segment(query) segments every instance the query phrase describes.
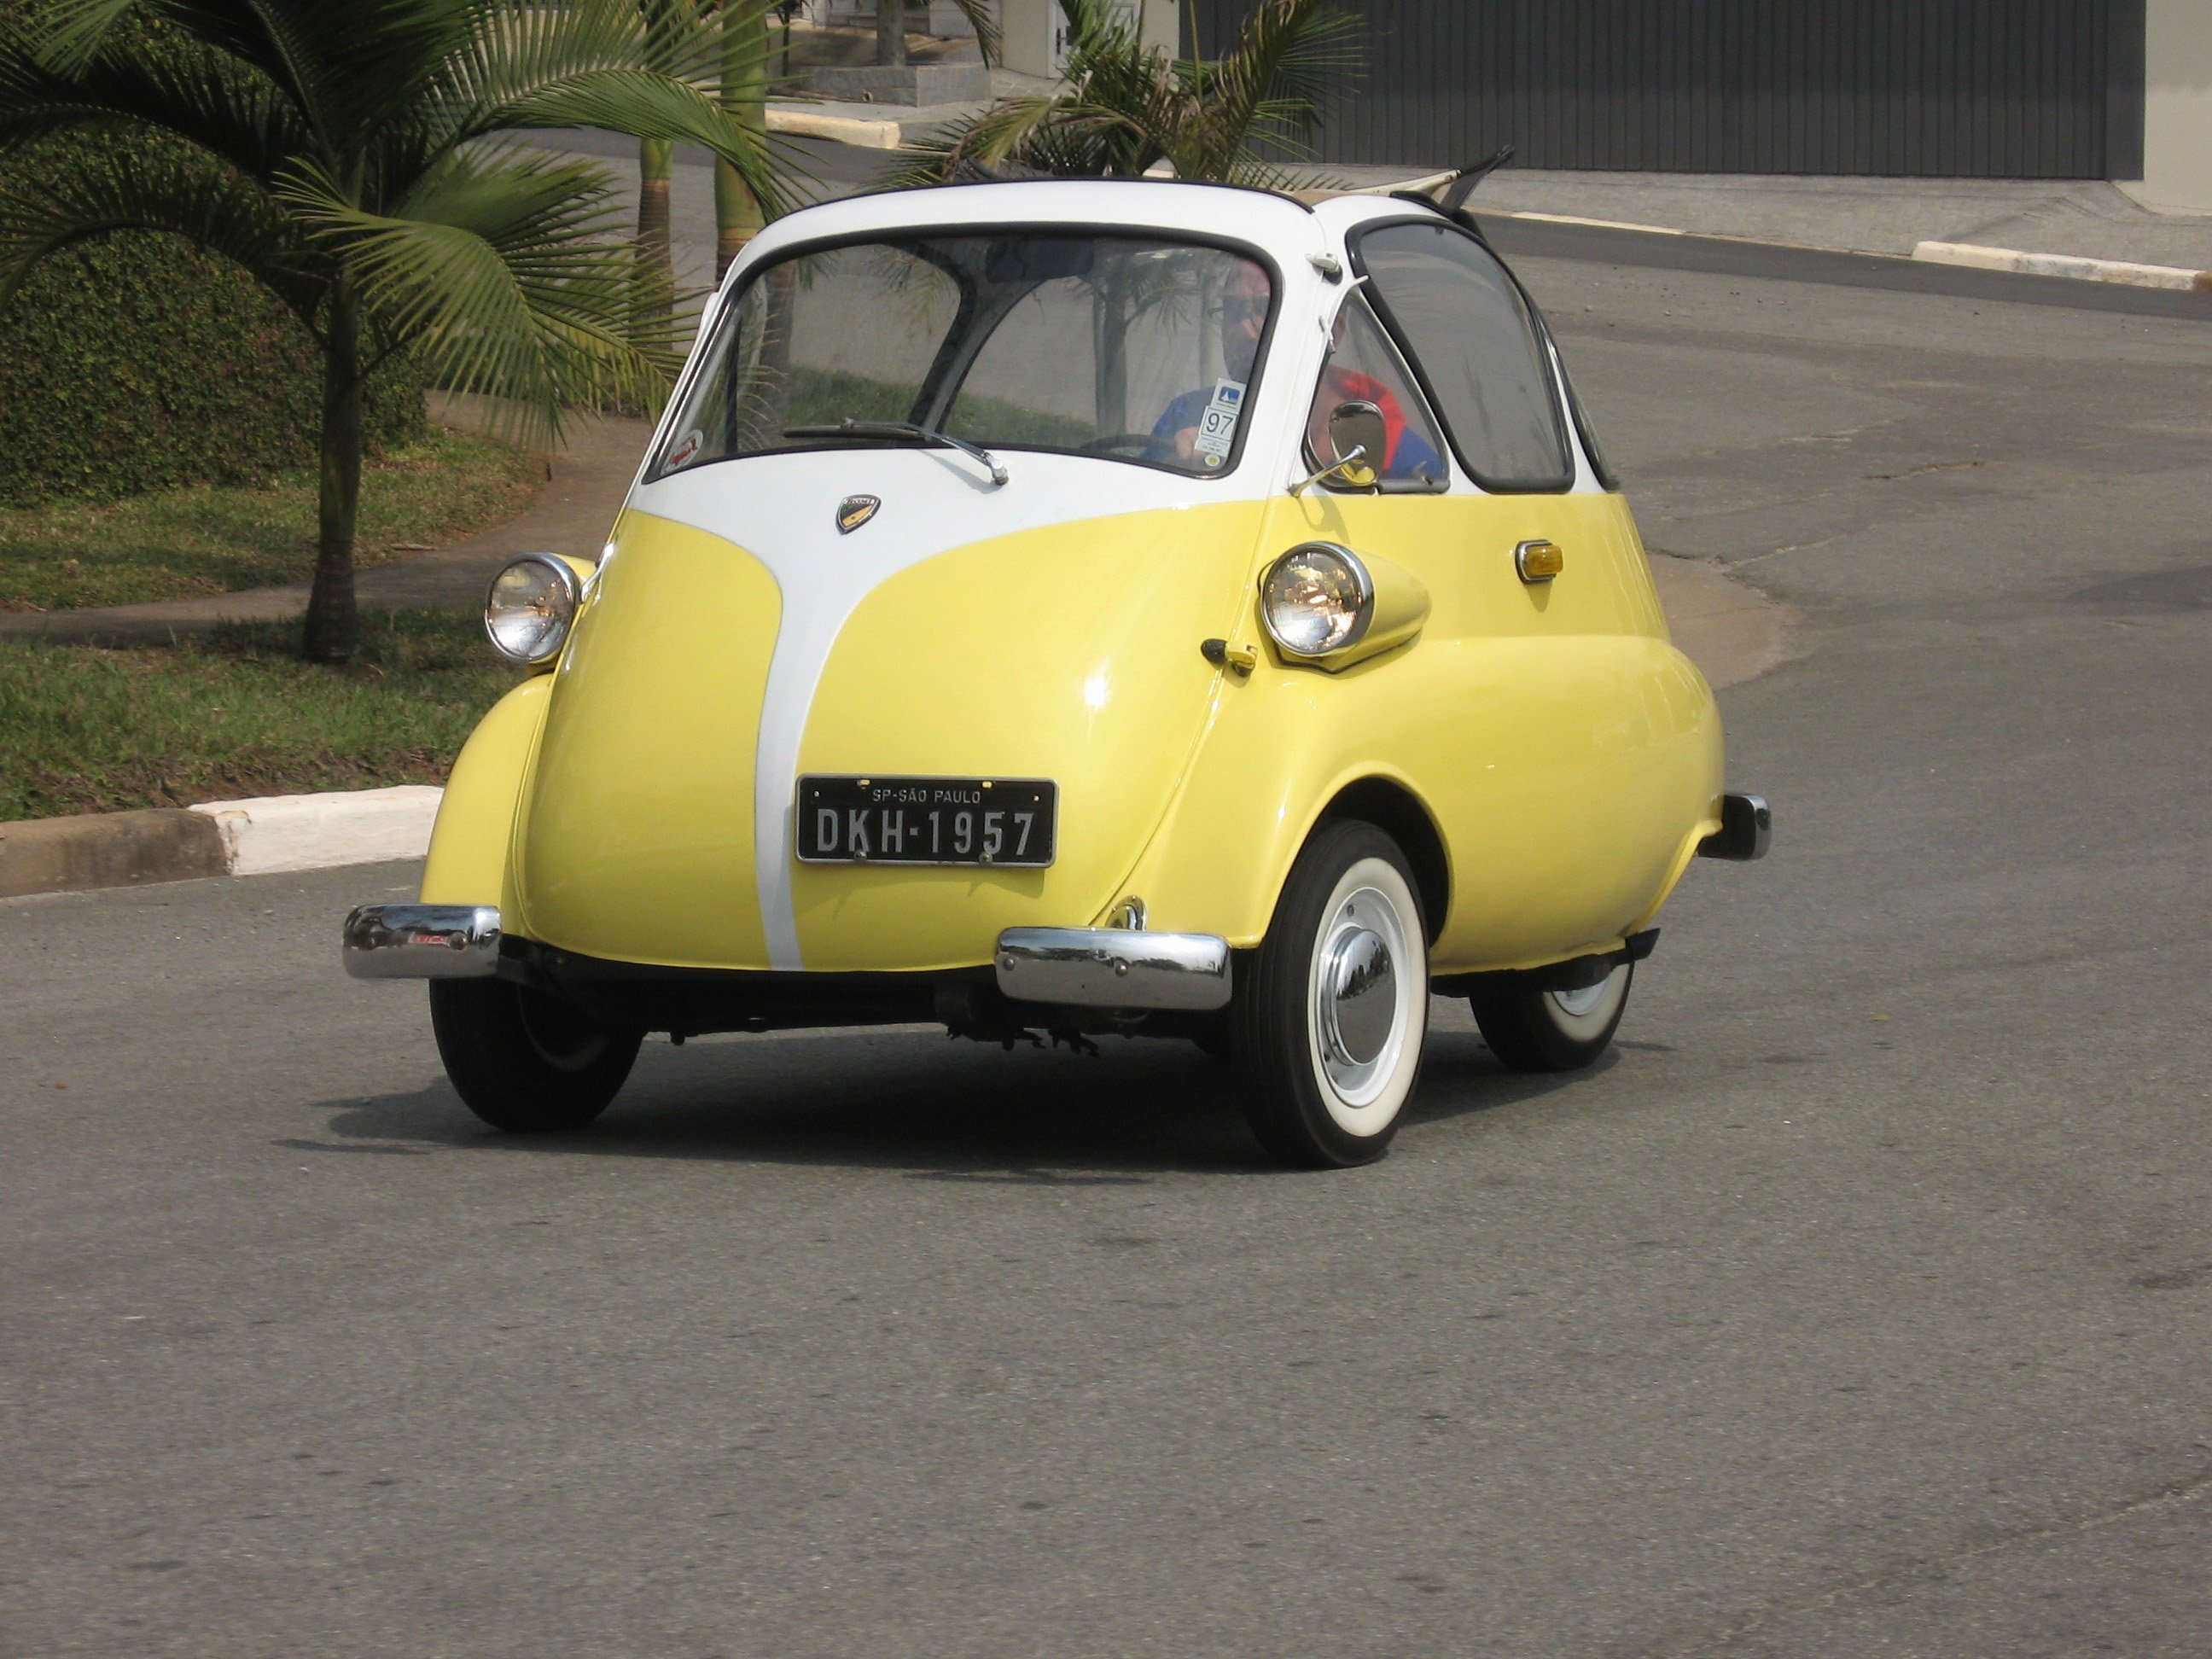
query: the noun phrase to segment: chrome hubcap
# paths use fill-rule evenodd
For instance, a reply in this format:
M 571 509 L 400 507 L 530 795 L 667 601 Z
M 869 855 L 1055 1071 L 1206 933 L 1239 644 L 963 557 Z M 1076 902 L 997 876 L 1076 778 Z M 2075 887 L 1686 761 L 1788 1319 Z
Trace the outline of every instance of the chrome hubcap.
M 1360 927 L 1339 934 L 1331 943 L 1323 971 L 1326 1020 L 1323 1036 L 1334 1054 L 1356 1065 L 1365 1066 L 1380 1054 L 1395 1022 L 1397 974 L 1389 945 L 1378 933 Z
M 1550 994 L 1562 1012 L 1571 1018 L 1583 1018 L 1595 1010 L 1605 999 L 1612 982 L 1609 977 L 1586 988 L 1571 991 L 1554 991 Z
M 1348 1108 L 1359 1109 L 1384 1091 L 1398 1064 L 1405 1039 L 1405 954 L 1409 949 L 1407 927 L 1389 897 L 1374 887 L 1360 885 L 1341 900 L 1322 928 L 1312 982 L 1312 1016 L 1316 1056 L 1335 1096 Z

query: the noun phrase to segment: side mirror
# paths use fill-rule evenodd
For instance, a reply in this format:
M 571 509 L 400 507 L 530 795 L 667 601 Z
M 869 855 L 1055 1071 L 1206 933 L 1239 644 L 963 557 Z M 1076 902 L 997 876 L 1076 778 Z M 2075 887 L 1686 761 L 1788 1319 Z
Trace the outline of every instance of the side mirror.
M 1381 408 L 1372 401 L 1358 400 L 1339 404 L 1329 416 L 1328 430 L 1334 465 L 1329 470 L 1346 484 L 1355 489 L 1372 488 L 1377 482 L 1389 450 L 1389 431 Z

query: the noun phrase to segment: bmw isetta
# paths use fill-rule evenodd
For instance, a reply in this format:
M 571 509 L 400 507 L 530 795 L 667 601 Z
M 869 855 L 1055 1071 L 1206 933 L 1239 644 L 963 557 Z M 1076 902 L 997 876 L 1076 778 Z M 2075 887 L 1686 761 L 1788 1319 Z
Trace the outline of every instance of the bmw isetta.
M 1658 910 L 1695 856 L 1756 857 L 1768 836 L 1765 803 L 1723 792 L 1721 726 L 1706 680 L 1671 644 L 1638 535 L 1540 314 L 1465 214 L 1422 197 L 1291 194 L 1163 180 L 994 182 L 865 196 L 794 212 L 756 238 L 710 302 L 689 364 L 598 563 L 526 555 L 493 581 L 486 624 L 498 650 L 536 671 L 486 715 L 453 769 L 416 903 L 363 907 L 344 924 L 343 959 L 356 976 L 427 978 L 436 1045 L 463 1101 L 503 1130 L 573 1129 L 602 1112 L 626 1079 L 644 1035 L 927 1021 L 982 1040 L 1115 1033 L 1185 1038 L 1225 1057 L 1252 1130 L 1277 1158 L 1310 1167 L 1359 1164 L 1384 1151 L 1416 1083 L 1431 994 L 1468 997 L 1489 1047 L 1510 1068 L 1585 1066 L 1610 1042 Z

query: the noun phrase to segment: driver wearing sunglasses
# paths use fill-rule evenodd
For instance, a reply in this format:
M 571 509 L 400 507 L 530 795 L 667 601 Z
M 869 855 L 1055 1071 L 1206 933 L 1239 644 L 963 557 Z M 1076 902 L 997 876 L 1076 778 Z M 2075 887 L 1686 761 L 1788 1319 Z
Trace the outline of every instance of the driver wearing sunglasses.
M 1254 263 L 1240 262 L 1227 281 L 1221 303 L 1222 376 L 1224 380 L 1249 385 L 1272 301 L 1272 284 L 1264 270 Z M 1192 465 L 1203 416 L 1215 396 L 1215 387 L 1208 385 L 1181 395 L 1169 404 L 1152 429 L 1153 447 L 1147 459 Z

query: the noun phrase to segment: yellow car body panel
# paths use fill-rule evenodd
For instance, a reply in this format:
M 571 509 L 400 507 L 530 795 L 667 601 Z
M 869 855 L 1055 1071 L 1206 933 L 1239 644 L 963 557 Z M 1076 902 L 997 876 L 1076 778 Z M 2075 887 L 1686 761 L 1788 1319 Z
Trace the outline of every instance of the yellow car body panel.
M 1333 799 L 1364 779 L 1388 779 L 1419 802 L 1443 841 L 1452 899 L 1431 956 L 1438 973 L 1525 965 L 1612 945 L 1653 916 L 1717 817 L 1719 724 L 1703 676 L 1670 645 L 1634 526 L 1619 495 L 1434 498 L 1310 493 L 1294 499 L 1102 518 L 963 547 L 907 568 L 872 593 L 844 626 L 817 691 L 800 752 L 807 773 L 1052 777 L 1060 787 L 1060 856 L 1045 870 L 800 864 L 791 875 L 805 966 L 812 970 L 918 970 L 981 964 L 1005 927 L 1093 924 L 1125 893 L 1144 897 L 1153 927 L 1219 934 L 1241 949 L 1259 943 L 1295 854 Z M 703 531 L 630 511 L 557 673 L 526 682 L 495 710 L 458 763 L 422 886 L 425 901 L 496 902 L 527 937 L 599 957 L 684 967 L 768 968 L 754 870 L 752 742 L 779 607 L 774 579 L 741 548 Z M 1266 644 L 1256 602 L 1259 575 L 1279 552 L 1305 539 L 1334 540 L 1398 564 L 1430 588 L 1431 615 L 1412 642 L 1337 673 L 1288 663 Z M 1513 549 L 1540 536 L 1565 550 L 1563 574 L 1540 586 L 1519 580 Z M 1208 636 L 1254 646 L 1261 662 L 1249 678 L 1218 670 L 1194 648 Z
M 1218 933 L 1239 948 L 1259 943 L 1289 867 L 1316 821 L 1342 790 L 1369 777 L 1388 780 L 1413 795 L 1441 834 L 1451 879 L 1451 905 L 1431 954 L 1436 972 L 1527 966 L 1614 945 L 1657 910 L 1700 836 L 1716 827 L 1722 763 L 1718 718 L 1703 675 L 1670 644 L 1634 524 L 1618 494 L 1437 497 L 1309 494 L 1277 504 L 1263 537 L 1241 636 L 1261 658 L 1248 680 L 1226 683 L 1217 714 L 1163 830 L 1130 883 L 1158 927 Z M 1292 544 L 1329 540 L 1398 563 L 1430 588 L 1431 615 L 1412 642 L 1338 673 L 1287 663 L 1267 644 L 1256 604 L 1259 570 Z M 1551 583 L 1523 583 L 1514 563 L 1516 545 L 1541 538 L 1564 550 L 1565 570 Z
M 477 724 L 455 762 L 436 816 L 418 896 L 425 903 L 496 906 L 507 914 L 515 902 L 511 853 L 517 808 L 526 789 L 529 770 L 549 707 L 551 680 L 538 675 L 509 690 Z
M 868 595 L 842 629 L 813 697 L 800 752 L 804 772 L 1053 778 L 1060 789 L 1060 855 L 1046 869 L 799 864 L 790 873 L 805 968 L 822 971 L 924 969 L 986 963 L 1000 929 L 1103 915 L 1157 825 L 1208 714 L 1218 679 L 1195 642 L 1231 625 L 1263 508 L 1237 502 L 1072 523 L 959 548 L 905 569 Z M 594 957 L 660 965 L 744 969 L 771 967 L 755 877 L 754 745 L 779 611 L 773 578 L 742 549 L 704 530 L 627 512 L 556 675 L 515 849 L 507 913 L 526 937 Z
M 1054 864 L 1037 869 L 800 863 L 791 878 L 801 950 L 808 969 L 855 970 L 966 967 L 988 962 L 999 932 L 1010 926 L 1086 926 L 1103 916 L 1158 823 L 1206 722 L 1219 678 L 1198 646 L 1229 629 L 1265 508 L 1260 502 L 1234 502 L 1083 520 L 963 547 L 908 568 L 871 593 L 845 624 L 817 690 L 799 751 L 803 773 L 1053 779 L 1057 785 L 1060 837 Z
M 616 553 L 602 564 L 553 680 L 550 706 L 516 843 L 518 907 L 513 929 L 550 945 L 612 959 L 682 966 L 760 967 L 767 964 L 754 880 L 754 750 L 763 679 L 780 615 L 780 594 L 769 573 L 737 545 L 696 529 L 629 511 L 617 526 Z

